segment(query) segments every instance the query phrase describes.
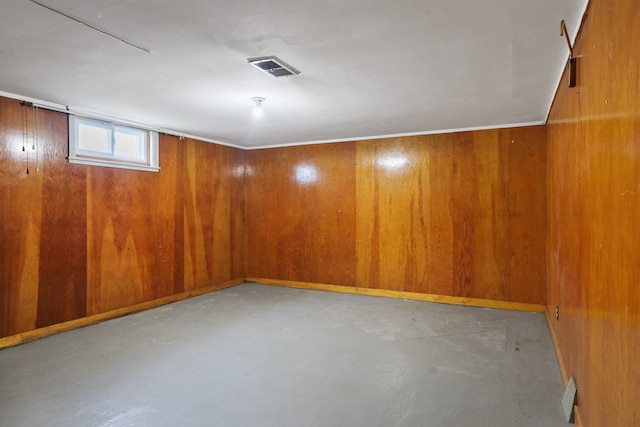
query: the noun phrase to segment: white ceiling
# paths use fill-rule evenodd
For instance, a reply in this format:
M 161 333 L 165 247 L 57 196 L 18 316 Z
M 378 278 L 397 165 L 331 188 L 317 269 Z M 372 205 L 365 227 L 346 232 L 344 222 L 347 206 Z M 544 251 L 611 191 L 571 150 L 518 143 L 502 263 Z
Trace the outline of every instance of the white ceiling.
M 37 1 L 150 51 L 142 51 L 27 0 L 0 0 L 0 91 L 92 111 L 227 144 L 251 147 L 488 127 L 544 122 L 569 51 L 560 32 L 560 21 L 565 18 L 570 33 L 575 34 L 588 0 L 231 0 L 41 0 Z M 299 76 L 275 78 L 246 63 L 248 58 L 274 54 L 302 72 Z M 263 118 L 252 117 L 252 97 L 265 97 Z

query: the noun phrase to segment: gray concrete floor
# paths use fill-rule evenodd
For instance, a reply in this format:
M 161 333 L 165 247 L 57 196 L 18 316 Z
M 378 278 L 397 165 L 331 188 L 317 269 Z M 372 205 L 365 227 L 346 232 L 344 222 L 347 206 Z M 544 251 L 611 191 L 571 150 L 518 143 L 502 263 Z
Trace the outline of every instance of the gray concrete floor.
M 246 284 L 0 351 L 0 426 L 36 426 L 279 426 L 407 426 L 542 427 L 565 426 L 561 411 L 562 381 L 544 316 L 537 314 Z

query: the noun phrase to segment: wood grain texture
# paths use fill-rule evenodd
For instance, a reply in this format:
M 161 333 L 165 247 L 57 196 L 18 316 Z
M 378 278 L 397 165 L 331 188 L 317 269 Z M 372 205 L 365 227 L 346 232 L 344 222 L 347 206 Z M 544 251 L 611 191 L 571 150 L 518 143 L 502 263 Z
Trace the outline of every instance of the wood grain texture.
M 23 142 L 32 138 L 34 122 L 18 101 L 0 98 L 0 265 L 2 269 L 0 280 L 0 336 L 7 336 L 150 302 L 244 278 L 244 151 L 193 140 L 181 140 L 175 136 L 160 135 L 160 172 L 156 173 L 67 164 L 67 115 L 39 110 L 39 171 L 32 153 L 30 173 L 26 175 L 26 152 L 22 151 Z
M 251 172 L 247 177 L 247 276 L 252 277 L 309 282 L 539 304 L 544 303 L 545 167 L 545 136 L 543 126 L 335 144 L 252 151 L 247 154 L 247 167 Z M 318 179 L 308 184 L 304 175 L 296 175 L 299 167 L 313 167 Z
M 247 276 L 348 285 L 355 285 L 356 254 L 354 250 L 355 242 L 355 146 L 340 143 L 251 151 L 247 152 L 246 212 Z
M 164 180 L 176 167 L 157 173 L 99 167 L 86 167 L 88 178 L 88 207 L 87 211 L 89 280 L 89 314 L 95 314 L 162 297 L 174 290 L 174 253 L 172 246 L 175 233 L 175 203 L 172 199 L 176 192 L 167 187 L 176 178 Z
M 447 295 L 452 295 L 452 249 L 453 241 L 452 210 L 452 147 L 448 137 L 401 138 L 392 140 L 360 141 L 356 143 L 358 157 L 356 198 L 358 211 L 357 232 L 358 286 L 413 292 L 429 292 L 429 285 Z
M 87 312 L 86 302 L 87 288 L 87 258 L 86 175 L 85 168 L 77 168 L 67 162 L 66 157 L 68 153 L 67 117 L 62 114 L 43 111 L 40 122 L 40 142 L 42 149 L 42 165 L 37 175 L 42 175 L 41 204 L 41 221 L 39 246 L 38 297 L 38 313 L 36 327 L 43 327 L 85 316 Z
M 544 144 L 544 128 L 534 127 L 456 134 L 454 139 L 453 194 L 454 242 L 454 290 L 457 295 L 481 298 L 539 303 L 544 300 L 544 273 L 544 198 L 545 161 Z
M 235 159 L 242 162 L 232 162 L 231 153 L 238 150 L 215 144 L 204 144 L 196 140 L 186 139 L 183 144 L 185 151 L 185 173 L 183 177 L 184 207 L 185 289 L 191 289 L 230 279 L 235 262 L 230 248 L 236 244 L 231 218 L 232 204 L 233 185 L 243 185 L 243 159 Z
M 560 306 L 560 318 L 552 321 L 567 372 L 576 379 L 582 424 L 586 427 L 640 425 L 640 364 L 640 255 L 640 68 L 640 4 L 634 0 L 611 1 L 591 0 L 575 48 L 578 59 L 578 85 L 571 90 L 561 81 L 547 124 L 548 156 L 549 161 L 547 187 L 548 213 L 548 308 L 550 313 Z
M 20 106 L 18 101 L 0 98 L 0 281 L 0 337 L 35 328 L 37 317 L 40 233 L 42 209 L 42 174 L 36 173 L 26 174 L 27 162 L 27 152 L 22 151 L 22 146 L 28 146 L 27 138 L 33 135 L 33 121 L 25 122 L 30 113 Z

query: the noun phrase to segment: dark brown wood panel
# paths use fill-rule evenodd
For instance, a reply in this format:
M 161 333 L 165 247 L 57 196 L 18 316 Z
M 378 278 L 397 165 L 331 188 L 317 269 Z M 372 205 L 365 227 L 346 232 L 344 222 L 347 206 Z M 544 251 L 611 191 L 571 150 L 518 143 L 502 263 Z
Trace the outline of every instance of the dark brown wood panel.
M 35 124 L 32 107 L 23 108 L 18 101 L 0 98 L 0 267 L 0 336 L 14 335 L 34 329 L 180 294 L 186 291 L 211 287 L 244 277 L 244 150 L 165 135 L 160 136 L 160 172 L 155 173 L 67 164 L 67 118 L 65 114 L 39 110 L 37 150 L 31 150 Z M 26 174 L 28 153 L 30 174 Z
M 556 331 L 567 374 L 575 377 L 578 388 L 578 402 L 585 427 L 640 425 L 640 364 L 640 214 L 640 4 L 635 0 L 606 1 L 592 0 L 574 50 L 578 58 L 578 86 L 571 89 L 566 86 L 566 75 L 561 82 L 547 124 L 548 155 L 549 163 L 547 188 L 548 206 L 548 309 L 553 313 L 557 304 L 560 309 L 560 318 L 551 325 Z
M 173 261 L 172 269 L 173 271 L 172 284 L 172 290 L 166 289 L 169 295 L 176 295 L 185 291 L 184 276 L 184 233 L 181 231 L 184 230 L 184 189 L 179 178 L 181 177 L 184 163 L 184 151 L 182 142 L 178 137 L 164 134 L 160 134 L 160 156 L 161 178 L 163 181 L 162 187 L 173 196 L 169 203 L 173 203 L 172 211 L 174 216 L 174 224 L 171 228 L 173 235 L 169 233 L 164 239 L 172 244 L 164 249 L 173 253 L 172 257 Z M 165 209 L 171 208 L 166 205 Z M 165 263 L 167 258 L 163 258 Z
M 184 140 L 185 160 L 183 181 L 184 201 L 184 223 L 185 289 L 193 289 L 207 286 L 234 278 L 232 273 L 241 274 L 238 266 L 242 264 L 242 259 L 239 255 L 243 249 L 242 245 L 238 246 L 238 240 L 244 237 L 238 235 L 238 223 L 243 224 L 242 207 L 238 205 L 238 194 L 244 183 L 244 156 L 238 154 L 236 149 L 214 144 L 206 144 L 190 139 Z
M 12 335 L 35 328 L 38 310 L 39 257 L 42 196 L 42 173 L 34 173 L 26 174 L 27 164 L 27 154 L 34 155 L 33 151 L 22 151 L 23 146 L 27 149 L 33 135 L 34 123 L 31 109 L 21 107 L 18 101 L 0 98 L 0 285 L 0 336 Z
M 87 314 L 86 302 L 87 288 L 87 245 L 86 172 L 85 168 L 69 164 L 66 159 L 68 154 L 67 121 L 66 115 L 46 111 L 42 111 L 40 123 L 40 142 L 42 151 L 40 172 L 34 172 L 42 175 L 42 203 L 40 237 L 38 311 L 36 327 L 43 327 L 82 317 Z
M 545 290 L 541 283 L 546 284 L 545 254 L 546 248 L 545 230 L 546 226 L 546 188 L 544 184 L 546 179 L 546 138 L 544 126 L 537 127 L 505 129 L 499 131 L 498 137 L 503 167 L 503 180 L 506 184 L 503 189 L 506 199 L 503 216 L 507 219 L 502 276 L 504 281 L 501 290 L 505 300 L 517 300 L 540 303 L 544 303 Z
M 339 143 L 250 151 L 246 154 L 247 160 L 246 209 L 247 276 L 346 285 L 355 285 L 356 254 L 354 250 L 356 229 L 355 192 L 355 145 L 351 143 Z
M 230 276 L 233 278 L 246 278 L 245 265 L 246 243 L 245 226 L 245 210 L 246 202 L 245 198 L 246 170 L 246 151 L 242 150 L 230 150 L 230 177 L 232 182 L 231 186 L 230 201 L 230 230 L 231 234 L 230 241 L 231 265 L 231 272 Z

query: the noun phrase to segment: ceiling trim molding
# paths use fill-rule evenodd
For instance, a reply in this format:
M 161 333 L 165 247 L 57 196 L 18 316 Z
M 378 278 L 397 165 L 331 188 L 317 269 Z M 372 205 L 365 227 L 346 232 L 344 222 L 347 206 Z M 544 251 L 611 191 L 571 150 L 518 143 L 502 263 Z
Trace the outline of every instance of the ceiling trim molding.
M 30 102 L 37 106 L 59 112 L 124 124 L 173 136 L 198 140 L 243 150 L 255 150 L 335 143 L 385 139 L 429 135 L 445 134 L 462 132 L 505 129 L 511 128 L 544 125 L 546 120 L 518 123 L 500 124 L 484 126 L 444 129 L 404 133 L 361 136 L 335 139 L 305 141 L 259 146 L 242 146 L 173 130 L 152 126 L 89 110 L 71 107 L 38 99 L 1 91 L 0 96 L 17 100 Z
M 405 133 L 366 136 L 336 139 L 321 140 L 302 142 L 297 142 L 262 146 L 246 147 L 245 150 L 255 150 L 310 145 L 360 141 L 384 139 L 408 137 L 416 136 L 444 134 L 486 130 L 495 130 L 522 127 L 545 125 L 545 120 L 520 123 L 502 124 L 484 126 L 448 129 L 444 129 L 428 131 Z
M 21 101 L 29 102 L 39 107 L 58 112 L 106 121 L 161 133 L 182 138 L 196 139 L 202 141 L 244 150 L 246 150 L 246 147 L 221 141 L 211 139 L 178 131 L 155 126 L 118 117 L 82 108 L 68 106 L 39 99 L 20 95 L 3 91 L 0 91 L 0 96 Z

